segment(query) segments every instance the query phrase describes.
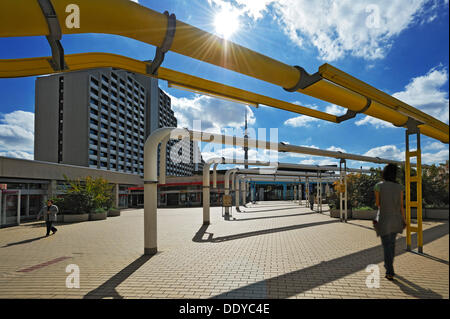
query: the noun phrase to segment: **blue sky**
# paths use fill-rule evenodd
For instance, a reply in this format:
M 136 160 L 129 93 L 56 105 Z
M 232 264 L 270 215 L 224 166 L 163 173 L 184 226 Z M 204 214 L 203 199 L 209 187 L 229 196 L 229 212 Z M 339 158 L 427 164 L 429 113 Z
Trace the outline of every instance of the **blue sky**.
M 178 19 L 223 37 L 223 31 L 230 31 L 236 23 L 236 30 L 229 36 L 230 40 L 290 65 L 300 65 L 312 74 L 324 63 L 329 63 L 418 108 L 448 124 L 449 101 L 448 97 L 449 11 L 448 0 L 382 0 L 370 2 L 361 0 L 350 1 L 308 0 L 139 0 L 140 4 L 160 12 L 167 10 L 176 14 Z M 293 144 L 403 160 L 405 130 L 360 114 L 354 119 L 338 125 L 303 117 L 298 114 L 261 106 L 257 109 L 238 104 L 168 88 L 166 82 L 160 81 L 161 88 L 171 95 L 173 108 L 181 126 L 193 127 L 192 120 L 203 120 L 204 129 L 224 132 L 224 127 L 242 128 L 245 111 L 248 107 L 251 128 L 278 128 L 278 140 Z M 0 156 L 33 158 L 34 77 L 14 79 L 0 79 Z M 301 105 L 339 114 L 346 110 L 298 93 L 289 93 L 276 86 L 170 52 L 166 56 L 163 66 Z M 143 60 L 152 59 L 156 49 L 152 46 L 116 36 L 88 34 L 84 35 L 64 36 L 62 42 L 66 53 L 95 52 L 111 52 Z M 44 37 L 28 38 L 0 38 L 0 59 L 46 56 L 50 55 L 50 50 Z M 444 162 L 449 157 L 448 146 L 423 136 L 423 158 L 426 163 Z M 282 154 L 278 161 L 311 164 L 332 164 L 334 160 L 305 156 Z M 206 158 L 214 154 L 232 156 L 233 149 L 201 148 Z M 217 21 L 225 15 L 226 26 L 222 26 Z M 351 166 L 373 166 L 367 163 L 351 163 Z M 267 155 L 259 152 L 258 159 Z

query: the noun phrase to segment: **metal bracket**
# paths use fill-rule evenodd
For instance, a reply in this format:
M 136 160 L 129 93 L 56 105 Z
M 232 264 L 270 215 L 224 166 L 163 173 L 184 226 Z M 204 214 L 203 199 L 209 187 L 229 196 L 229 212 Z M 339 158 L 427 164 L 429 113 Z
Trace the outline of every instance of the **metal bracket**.
M 158 184 L 158 181 L 151 181 L 145 180 L 144 183 L 144 185 L 153 184 Z
M 59 22 L 56 13 L 52 4 L 50 0 L 37 0 L 40 6 L 44 16 L 47 22 L 49 30 L 49 35 L 46 36 L 48 42 L 51 48 L 52 54 L 52 59 L 48 60 L 50 64 L 55 71 L 60 71 L 64 70 L 68 68 L 65 63 L 64 56 L 64 49 L 60 41 L 62 37 L 62 34 Z
M 419 130 L 418 126 L 424 124 L 424 123 L 418 121 L 410 117 L 408 117 L 407 121 L 403 124 L 398 125 L 392 124 L 397 127 L 402 127 L 407 128 L 407 132 L 408 131 L 412 134 L 417 133 L 418 129 Z
M 165 55 L 170 49 L 175 35 L 176 29 L 176 17 L 174 13 L 169 15 L 168 11 L 163 12 L 168 17 L 168 22 L 166 34 L 162 44 L 160 47 L 157 47 L 155 56 L 151 64 L 147 66 L 147 73 L 151 75 L 158 75 L 158 70 L 164 60 Z
M 366 106 L 360 110 L 358 111 L 347 110 L 346 114 L 337 117 L 337 123 L 341 123 L 342 122 L 356 117 L 357 114 L 363 113 L 367 111 L 370 108 L 372 101 L 371 99 L 366 97 L 367 101 Z
M 294 87 L 290 88 L 285 88 L 283 89 L 289 92 L 294 92 L 299 90 L 300 89 L 305 89 L 310 86 L 323 79 L 323 78 L 319 72 L 315 73 L 311 75 L 303 68 L 299 66 L 293 66 L 300 71 L 300 77 L 298 82 Z

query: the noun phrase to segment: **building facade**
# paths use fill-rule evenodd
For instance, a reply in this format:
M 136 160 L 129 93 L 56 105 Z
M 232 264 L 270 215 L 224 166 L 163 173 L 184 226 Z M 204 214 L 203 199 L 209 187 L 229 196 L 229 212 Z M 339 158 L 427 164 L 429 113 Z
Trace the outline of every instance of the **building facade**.
M 144 144 L 147 138 L 155 129 L 163 127 L 177 127 L 177 121 L 171 108 L 170 97 L 159 88 L 157 79 L 111 68 L 104 68 L 61 74 L 36 78 L 35 140 L 35 160 L 96 168 L 134 174 L 143 176 L 143 158 Z M 190 158 L 179 163 L 173 163 L 167 155 L 166 175 L 179 176 L 189 176 L 194 174 L 196 168 L 194 156 L 195 143 L 190 142 L 190 154 L 181 154 Z M 171 142 L 168 148 L 169 153 L 175 142 Z
M 83 179 L 87 176 L 97 177 L 101 177 L 107 180 L 114 188 L 114 206 L 121 208 L 125 208 L 129 207 L 129 188 L 142 185 L 142 181 L 141 177 L 135 174 L 124 173 L 106 170 L 62 164 L 4 157 L 0 157 L 0 227 L 14 225 L 30 220 L 35 220 L 38 213 L 45 203 L 46 199 L 62 196 L 66 191 L 67 184 L 65 177 L 72 179 Z

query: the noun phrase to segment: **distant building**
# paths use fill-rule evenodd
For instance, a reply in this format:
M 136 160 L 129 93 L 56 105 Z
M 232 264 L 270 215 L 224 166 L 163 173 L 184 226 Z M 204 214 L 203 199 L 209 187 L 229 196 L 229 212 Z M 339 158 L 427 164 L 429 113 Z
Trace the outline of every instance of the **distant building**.
M 170 97 L 159 88 L 157 79 L 111 68 L 102 68 L 54 75 L 36 78 L 35 140 L 35 160 L 89 167 L 135 174 L 143 176 L 143 158 L 144 144 L 147 138 L 155 129 L 163 127 L 177 127 L 177 121 L 171 108 Z M 201 167 L 202 159 L 197 159 L 201 166 L 195 165 L 194 148 L 199 146 L 190 140 L 190 154 L 182 154 L 184 160 L 177 164 L 170 161 L 170 150 L 176 141 L 170 141 L 168 150 L 166 175 L 175 176 L 191 176 Z

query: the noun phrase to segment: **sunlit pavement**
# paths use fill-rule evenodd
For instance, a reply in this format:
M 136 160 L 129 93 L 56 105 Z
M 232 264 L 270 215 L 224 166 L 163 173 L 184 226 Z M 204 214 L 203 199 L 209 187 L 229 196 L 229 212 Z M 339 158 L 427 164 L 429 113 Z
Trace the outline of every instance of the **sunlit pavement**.
M 383 256 L 380 240 L 372 229 L 370 221 L 351 220 L 347 223 L 341 223 L 325 214 L 319 214 L 292 202 L 265 202 L 242 209 L 242 213 L 233 212 L 233 219 L 226 221 L 221 216 L 221 207 L 211 208 L 211 226 L 202 226 L 202 208 L 158 209 L 158 254 L 150 258 L 143 256 L 143 210 L 125 210 L 120 217 L 111 217 L 106 220 L 59 225 L 57 234 L 46 238 L 43 222 L 30 223 L 15 227 L 0 229 L 0 298 L 445 298 L 449 299 L 449 222 L 424 221 L 424 255 L 406 252 L 404 235 L 397 240 L 395 267 L 397 279 L 391 282 L 384 278 Z M 65 271 L 69 264 L 78 265 L 80 272 L 80 288 L 66 288 L 66 277 L 72 274 Z M 367 288 L 366 280 L 371 287 L 376 286 L 376 273 L 366 271 L 366 267 L 373 264 L 379 266 L 379 288 Z

